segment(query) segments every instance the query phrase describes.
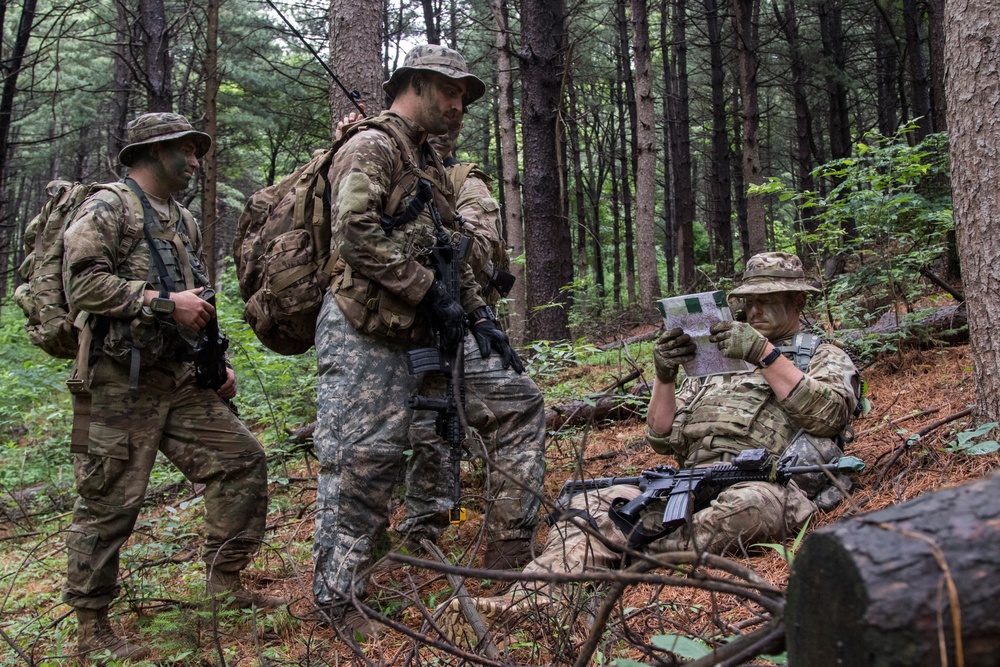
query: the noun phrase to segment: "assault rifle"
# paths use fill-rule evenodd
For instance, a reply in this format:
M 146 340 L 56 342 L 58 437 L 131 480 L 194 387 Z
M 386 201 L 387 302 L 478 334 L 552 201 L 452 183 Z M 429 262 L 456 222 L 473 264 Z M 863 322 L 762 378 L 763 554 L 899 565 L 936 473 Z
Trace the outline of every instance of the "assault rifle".
M 449 445 L 452 474 L 452 506 L 449 512 L 449 521 L 455 525 L 466 519 L 466 510 L 461 505 L 461 464 L 464 448 L 465 433 L 459 411 L 465 406 L 462 357 L 465 322 L 457 323 L 452 322 L 434 322 L 436 346 L 407 352 L 407 364 L 411 375 L 429 372 L 440 372 L 447 378 L 445 398 L 413 395 L 407 405 L 414 410 L 430 410 L 436 413 L 435 431 Z M 428 201 L 427 206 L 435 225 L 436 242 L 430 252 L 437 276 L 457 303 L 461 300 L 461 265 L 471 240 L 465 235 L 457 245 L 453 245 L 433 201 Z
M 646 545 L 684 525 L 691 514 L 705 507 L 725 488 L 741 482 L 762 481 L 785 485 L 796 474 L 819 472 L 823 470 L 838 472 L 861 472 L 866 464 L 856 457 L 846 456 L 827 464 L 797 466 L 797 456 L 776 461 L 766 449 L 742 450 L 731 463 L 678 470 L 669 466 L 656 466 L 635 477 L 605 478 L 585 480 L 572 480 L 565 483 L 556 502 L 557 512 L 565 506 L 571 496 L 577 493 L 624 484 L 639 486 L 643 493 L 634 499 L 618 498 L 613 500 L 609 509 L 609 516 L 628 538 L 630 547 L 637 548 Z M 663 499 L 667 502 L 663 517 L 663 529 L 653 532 L 646 531 L 641 524 L 641 513 L 652 502 Z
M 197 340 L 192 349 L 191 358 L 195 367 L 195 380 L 199 387 L 215 390 L 219 389 L 227 380 L 227 367 L 225 354 L 229 343 L 228 338 L 220 332 L 217 314 L 206 325 L 199 330 Z M 199 296 L 215 307 L 215 291 L 207 288 Z M 224 398 L 222 400 L 234 415 L 239 416 L 239 411 L 232 399 Z

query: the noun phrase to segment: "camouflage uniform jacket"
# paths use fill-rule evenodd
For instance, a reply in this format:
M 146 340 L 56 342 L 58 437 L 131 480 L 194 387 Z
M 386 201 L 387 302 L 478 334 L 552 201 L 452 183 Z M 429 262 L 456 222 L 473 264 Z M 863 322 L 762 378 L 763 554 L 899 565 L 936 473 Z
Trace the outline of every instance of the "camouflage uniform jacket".
M 165 358 L 172 358 L 192 340 L 195 332 L 182 331 L 172 319 L 151 317 L 143 308 L 143 291 L 160 289 L 159 274 L 151 257 L 149 243 L 143 238 L 125 258 L 117 258 L 117 250 L 130 225 L 142 226 L 142 220 L 128 221 L 122 200 L 114 192 L 100 191 L 85 202 L 65 234 L 65 250 L 63 266 L 64 284 L 69 301 L 81 310 L 96 316 L 95 339 L 103 335 L 103 351 L 112 358 L 129 364 L 131 347 L 138 342 L 144 366 Z M 171 199 L 169 221 L 160 220 L 160 229 L 152 230 L 152 235 L 178 292 L 209 284 L 201 254 L 201 234 L 190 213 Z M 137 216 L 142 215 L 142 205 L 136 200 L 133 207 Z M 179 257 L 177 243 L 184 248 L 186 257 Z
M 363 129 L 349 136 L 337 152 L 329 171 L 332 194 L 331 255 L 342 260 L 334 268 L 331 284 L 335 295 L 349 285 L 368 302 L 392 301 L 386 324 L 391 328 L 406 329 L 421 324 L 416 308 L 435 278 L 428 250 L 435 244 L 434 225 L 427 205 L 416 219 L 386 236 L 380 224 L 383 213 L 395 216 L 408 202 L 404 199 L 395 211 L 385 211 L 395 185 L 405 178 L 411 180 L 415 192 L 417 177 L 431 181 L 435 204 L 447 229 L 457 236 L 454 193 L 442 163 L 426 142 L 427 134 L 421 127 L 397 113 L 388 110 L 371 122 L 390 126 L 410 145 L 400 147 L 389 132 L 374 128 Z M 460 302 L 467 313 L 485 305 L 470 267 L 464 263 Z M 372 294 L 369 283 L 374 283 L 377 294 Z
M 505 245 L 499 204 L 493 196 L 490 188 L 491 178 L 474 164 L 459 162 L 450 156 L 444 163 L 457 193 L 456 207 L 466 225 L 471 242 L 466 259 L 472 269 L 484 297 L 491 307 L 495 307 L 500 295 L 491 286 L 494 268 L 506 270 L 510 264 Z
M 817 349 L 804 376 L 787 397 L 779 401 L 759 370 L 749 373 L 713 376 L 690 380 L 677 395 L 677 410 L 671 431 L 667 434 L 647 433 L 647 438 L 656 452 L 675 454 L 685 467 L 727 462 L 740 450 L 763 447 L 776 454 L 786 449 L 800 429 L 818 437 L 834 437 L 846 427 L 858 402 L 857 389 L 859 381 L 856 368 L 848 355 L 834 344 L 820 344 Z

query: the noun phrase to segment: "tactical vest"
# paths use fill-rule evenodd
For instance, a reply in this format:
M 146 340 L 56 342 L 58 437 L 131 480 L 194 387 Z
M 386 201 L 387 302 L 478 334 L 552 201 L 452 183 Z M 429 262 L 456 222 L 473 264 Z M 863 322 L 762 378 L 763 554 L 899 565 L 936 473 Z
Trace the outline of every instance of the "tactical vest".
M 417 309 L 350 265 L 340 252 L 343 235 L 334 219 L 331 247 L 333 261 L 330 288 L 345 318 L 359 331 L 400 344 L 424 343 L 430 341 L 430 331 L 426 323 L 417 320 Z M 452 229 L 455 223 L 452 188 L 440 159 L 429 146 L 426 151 L 412 143 L 396 125 L 400 121 L 384 114 L 349 130 L 353 134 L 362 129 L 377 128 L 389 135 L 400 155 L 390 187 L 392 193 L 403 192 L 415 197 L 419 180 L 426 179 L 432 184 L 433 200 L 446 228 Z M 399 252 L 409 259 L 416 259 L 426 266 L 429 250 L 435 243 L 434 230 L 426 209 L 414 220 L 392 231 L 388 237 Z M 407 207 L 410 201 L 408 197 L 392 196 L 386 207 L 386 213 L 396 215 Z
M 688 451 L 684 467 L 727 460 L 750 446 L 757 448 L 762 447 L 775 454 L 780 454 L 801 429 L 781 407 L 766 379 L 759 372 L 727 376 L 721 375 L 707 377 L 696 394 L 675 416 L 674 428 L 667 437 L 669 442 L 677 438 L 675 451 Z M 807 333 L 797 333 L 788 345 L 778 347 L 779 351 L 793 362 L 802 372 L 806 372 L 821 341 L 817 336 Z

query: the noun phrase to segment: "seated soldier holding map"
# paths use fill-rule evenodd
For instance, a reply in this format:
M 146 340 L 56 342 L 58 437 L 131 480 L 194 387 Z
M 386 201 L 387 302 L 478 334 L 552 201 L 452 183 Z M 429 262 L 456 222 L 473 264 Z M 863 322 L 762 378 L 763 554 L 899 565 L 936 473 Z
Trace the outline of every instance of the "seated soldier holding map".
M 647 440 L 656 452 L 675 456 L 683 468 L 727 464 L 743 450 L 764 449 L 779 458 L 794 443 L 809 462 L 817 463 L 840 456 L 834 440 L 847 426 L 859 402 L 860 384 L 855 365 L 842 349 L 804 332 L 800 318 L 808 293 L 819 291 L 807 282 L 800 258 L 789 253 L 769 252 L 755 255 L 748 261 L 742 283 L 729 297 L 744 300 L 747 322 L 721 321 L 712 326 L 710 339 L 727 358 L 745 360 L 756 368 L 751 372 L 692 378 L 676 394 L 675 385 L 680 365 L 694 359 L 696 348 L 690 337 L 678 328 L 663 333 L 653 347 L 656 375 L 647 417 Z M 738 483 L 723 489 L 708 506 L 694 512 L 690 523 L 642 547 L 645 552 L 702 551 L 721 554 L 760 542 L 781 541 L 798 531 L 818 508 L 809 495 L 819 490 L 815 480 L 798 481 L 798 476 L 786 484 L 758 481 Z M 620 484 L 577 494 L 550 530 L 544 551 L 525 567 L 524 571 L 578 573 L 588 569 L 619 568 L 628 538 L 609 516 L 608 510 L 615 499 L 632 500 L 641 494 L 640 487 Z M 521 581 L 503 595 L 473 599 L 481 615 L 494 622 L 555 602 L 561 597 L 557 586 Z M 442 622 L 454 634 L 464 634 L 458 603 L 453 599 Z M 647 529 L 663 519 L 664 503 L 650 503 L 640 520 Z M 606 539 L 596 539 L 595 529 Z

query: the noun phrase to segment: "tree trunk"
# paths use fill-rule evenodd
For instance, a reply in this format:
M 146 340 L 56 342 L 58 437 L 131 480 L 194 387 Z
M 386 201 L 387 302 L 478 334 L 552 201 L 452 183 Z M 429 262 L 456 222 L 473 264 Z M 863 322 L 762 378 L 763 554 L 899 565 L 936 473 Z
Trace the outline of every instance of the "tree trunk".
M 760 114 L 758 98 L 758 20 L 760 4 L 759 0 L 733 0 L 734 20 L 738 59 L 740 95 L 742 103 L 743 117 L 743 188 L 763 184 L 759 137 L 760 127 Z M 746 193 L 748 250 L 751 255 L 767 250 L 764 201 L 762 195 Z
M 561 0 L 525 0 L 522 4 L 522 48 L 520 57 L 523 100 L 522 113 L 522 141 L 525 155 L 532 156 L 524 163 L 525 244 L 527 265 L 544 269 L 533 274 L 527 286 L 528 328 L 532 339 L 554 340 L 568 338 L 568 296 L 562 289 L 572 281 L 573 268 L 569 230 L 562 204 L 557 166 L 559 162 L 557 130 L 563 67 L 562 47 L 565 33 L 565 10 Z
M 722 48 L 722 24 L 718 0 L 704 0 L 707 35 L 709 43 L 710 77 L 712 112 L 712 128 L 711 153 L 707 170 L 708 193 L 706 199 L 707 212 L 716 252 L 716 267 L 719 274 L 725 276 L 731 275 L 733 271 L 733 245 L 730 168 L 730 152 L 726 104 L 725 77 Z
M 947 132 L 947 99 L 945 87 L 945 28 L 944 24 L 945 0 L 927 0 L 929 59 L 929 71 L 931 83 L 931 90 L 933 117 L 932 132 Z
M 673 15 L 672 69 L 675 74 L 675 84 L 672 88 L 676 122 L 671 135 L 673 139 L 672 171 L 673 175 L 672 191 L 675 204 L 675 220 L 678 275 L 678 288 L 683 291 L 689 290 L 695 283 L 694 233 L 695 203 L 692 170 L 687 62 L 686 23 L 686 0 L 676 0 Z
M 434 0 L 422 0 L 422 3 L 426 33 L 427 43 L 437 45 L 441 44 L 440 17 L 440 10 L 434 6 Z
M 902 0 L 902 7 L 907 47 L 907 70 L 911 93 L 911 103 L 913 114 L 917 118 L 914 139 L 920 141 L 933 131 L 934 126 L 929 77 L 920 28 L 920 16 L 922 12 L 916 0 Z
M 621 188 L 624 217 L 625 256 L 626 262 L 625 280 L 629 306 L 637 303 L 635 287 L 636 283 L 636 269 L 633 224 L 632 191 L 631 185 L 634 181 L 635 169 L 635 153 L 629 150 L 630 145 L 634 147 L 636 138 L 634 80 L 628 54 L 631 50 L 625 6 L 626 0 L 615 0 L 615 13 L 619 39 L 617 44 L 616 53 L 619 87 L 616 100 L 620 120 L 619 131 L 619 146 L 622 173 Z M 626 133 L 626 127 L 630 129 L 631 144 L 629 144 Z M 620 86 L 624 86 L 624 95 L 621 90 Z
M 967 299 L 973 365 L 976 382 L 976 416 L 979 421 L 1000 421 L 1000 328 L 995 326 L 995 313 L 1000 312 L 1000 278 L 995 269 L 1000 263 L 1000 243 L 995 232 L 1000 226 L 1000 208 L 995 185 L 1000 177 L 1000 42 L 982 37 L 1000 28 L 1000 20 L 990 6 L 968 0 L 951 0 L 946 5 L 946 68 L 951 74 L 947 82 L 954 220 L 964 288 Z
M 649 40 L 648 11 L 646 0 L 631 0 L 633 44 L 633 55 L 635 67 L 636 121 L 637 126 L 636 217 L 640 302 L 641 308 L 653 308 L 654 300 L 660 297 L 661 292 L 657 266 L 655 228 L 656 171 L 655 128 L 655 107 L 652 91 L 652 58 Z
M 205 88 L 205 132 L 213 138 L 212 145 L 202 160 L 202 169 L 204 180 L 204 186 L 202 210 L 202 228 L 204 255 L 208 264 L 207 269 L 210 282 L 216 285 L 217 271 L 217 236 L 218 224 L 217 193 L 218 179 L 217 156 L 217 97 L 221 78 L 218 66 L 218 37 L 220 0 L 208 0 L 206 11 L 206 49 L 204 66 Z
M 129 48 L 131 30 L 126 9 L 123 3 L 116 3 L 116 42 L 114 46 L 112 117 L 109 130 L 108 151 L 108 165 L 111 170 L 119 175 L 123 175 L 124 167 L 118 164 L 117 156 L 126 143 L 126 127 L 128 122 L 129 104 L 131 93 L 133 65 Z
M 739 110 L 740 106 L 738 84 L 733 91 L 733 101 L 732 105 L 733 113 L 733 140 L 734 158 L 731 164 L 732 168 L 733 194 L 735 205 L 737 222 L 739 233 L 741 257 L 744 264 L 751 254 L 749 241 L 748 208 L 743 166 L 744 158 L 742 127 Z
M 330 67 L 348 91 L 357 92 L 360 100 L 365 105 L 365 114 L 370 117 L 377 115 L 385 108 L 385 96 L 381 87 L 383 80 L 382 54 L 383 6 L 381 0 L 331 0 L 329 9 Z M 329 97 L 331 116 L 331 141 L 338 122 L 347 114 L 356 110 L 353 103 L 335 82 L 331 82 Z
M 587 256 L 588 238 L 587 206 L 585 202 L 581 149 L 581 141 L 579 127 L 579 111 L 576 91 L 572 74 L 568 74 L 565 80 L 568 100 L 567 119 L 567 127 L 569 138 L 570 165 L 573 175 L 573 196 L 576 224 L 576 273 L 578 280 L 582 280 L 589 273 Z
M 507 241 L 515 258 L 524 255 L 524 241 L 519 170 L 512 75 L 513 67 L 510 52 L 508 18 L 508 6 L 506 0 L 491 0 L 496 27 L 497 75 L 498 87 L 500 136 L 499 147 L 502 169 L 501 176 L 507 235 Z M 510 325 L 507 332 L 515 345 L 527 344 L 527 303 L 524 264 L 520 262 L 512 262 L 509 269 L 516 277 L 510 296 Z
M 24 0 L 12 50 L 9 57 L 0 64 L 4 78 L 0 100 L 0 274 L 3 278 L 0 282 L 0 297 L 6 296 L 8 282 L 7 278 L 9 262 L 12 254 L 13 241 L 23 230 L 14 231 L 13 210 L 8 204 L 8 182 L 11 172 L 10 156 L 11 158 L 10 139 L 12 129 L 14 101 L 18 90 L 17 85 L 34 22 L 36 7 L 36 0 Z M 4 25 L 0 19 L 0 28 Z
M 147 93 L 147 112 L 173 112 L 173 97 L 171 81 L 172 72 L 170 50 L 170 37 L 163 0 L 140 0 L 139 5 L 141 30 L 142 34 L 145 71 L 145 82 Z
M 668 28 L 670 24 L 670 0 L 660 0 L 660 38 L 663 54 L 662 77 L 664 101 L 662 105 L 662 150 L 665 157 L 663 188 L 662 222 L 664 235 L 663 247 L 666 267 L 666 289 L 668 294 L 673 293 L 675 288 L 675 270 L 677 261 L 676 198 L 674 194 L 674 172 L 676 168 L 673 146 L 676 142 L 675 136 L 676 99 L 675 88 L 676 80 L 674 59 L 670 57 L 671 51 L 667 46 L 671 39 Z
M 897 52 L 890 25 L 888 24 L 889 18 L 884 12 L 880 11 L 875 25 L 875 77 L 877 94 L 878 128 L 883 137 L 888 137 L 894 134 L 898 125 L 899 98 L 896 85 L 899 71 Z
M 957 487 L 923 495 L 906 503 L 824 527 L 807 536 L 796 554 L 789 580 L 785 620 L 789 664 L 816 667 L 845 665 L 871 667 L 935 667 L 962 663 L 955 640 L 960 636 L 965 667 L 995 667 L 1000 650 L 1000 616 L 996 612 L 996 602 L 1000 597 L 1000 476 L 996 475 Z
M 794 0 L 788 0 L 783 15 L 778 5 L 774 5 L 775 16 L 784 33 L 789 47 L 792 96 L 795 110 L 795 140 L 793 148 L 793 161 L 796 167 L 796 191 L 815 191 L 815 183 L 812 175 L 813 163 L 811 111 L 806 86 L 808 79 L 808 70 L 800 46 L 798 24 Z M 808 208 L 803 208 L 799 210 L 801 229 L 810 235 L 816 233 L 817 225 Z M 814 244 L 799 243 L 799 254 L 805 263 L 812 265 L 816 248 Z

